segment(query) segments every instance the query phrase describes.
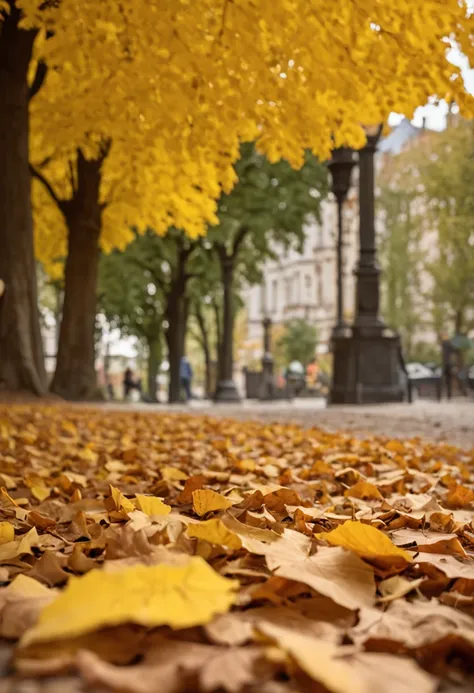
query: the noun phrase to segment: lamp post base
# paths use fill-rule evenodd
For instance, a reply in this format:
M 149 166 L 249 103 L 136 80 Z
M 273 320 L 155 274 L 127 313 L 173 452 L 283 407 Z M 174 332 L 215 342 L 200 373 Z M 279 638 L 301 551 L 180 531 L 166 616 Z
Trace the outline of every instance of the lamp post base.
M 237 403 L 241 402 L 241 398 L 239 394 L 236 386 L 233 380 L 229 379 L 230 380 L 220 380 L 217 384 L 215 393 L 214 398 L 214 402 L 219 403 Z
M 330 391 L 329 404 L 367 404 L 401 402 L 404 398 L 404 388 L 399 358 L 400 343 L 398 335 L 385 335 L 381 333 L 370 335 L 366 335 L 353 331 L 351 336 L 333 337 L 333 377 Z

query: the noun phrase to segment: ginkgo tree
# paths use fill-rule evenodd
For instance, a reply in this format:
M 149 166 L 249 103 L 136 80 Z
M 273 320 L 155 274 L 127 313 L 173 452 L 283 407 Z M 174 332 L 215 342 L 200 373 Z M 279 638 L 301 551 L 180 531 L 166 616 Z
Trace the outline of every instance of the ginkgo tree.
M 294 167 L 302 164 L 306 148 L 326 159 L 333 144 L 363 145 L 364 137 L 360 122 L 374 123 L 385 119 L 390 110 L 410 114 L 431 95 L 457 101 L 468 113 L 472 99 L 465 94 L 459 68 L 447 62 L 448 45 L 455 43 L 472 63 L 472 20 L 469 0 L 400 0 L 342 0 L 336 4 L 320 0 L 232 0 L 136 0 L 132 3 L 89 0 L 0 0 L 0 248 L 0 274 L 6 286 L 0 333 L 1 345 L 0 378 L 3 387 L 44 393 L 45 385 L 36 302 L 29 164 L 29 97 L 38 90 L 48 66 L 47 80 L 32 103 L 32 114 L 40 100 L 52 104 L 38 127 L 47 142 L 54 141 L 61 161 L 66 153 L 85 147 L 85 159 L 94 158 L 98 150 L 87 148 L 92 138 L 96 146 L 106 137 L 115 145 L 128 131 L 133 165 L 119 168 L 118 180 L 135 177 L 143 189 L 135 205 L 159 233 L 172 225 L 194 235 L 215 219 L 216 202 L 223 189 L 228 192 L 235 180 L 232 164 L 237 158 L 241 141 L 255 140 L 272 161 L 285 157 Z

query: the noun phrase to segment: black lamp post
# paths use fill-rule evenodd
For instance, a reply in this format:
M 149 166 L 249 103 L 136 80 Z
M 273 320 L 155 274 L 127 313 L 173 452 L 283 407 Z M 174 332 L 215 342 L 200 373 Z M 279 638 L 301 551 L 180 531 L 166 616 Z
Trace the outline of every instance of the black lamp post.
M 331 159 L 328 164 L 331 175 L 332 183 L 331 189 L 336 199 L 337 204 L 338 222 L 336 252 L 337 270 L 336 274 L 337 286 L 337 311 L 336 322 L 332 333 L 333 337 L 345 334 L 347 327 L 344 320 L 344 298 L 343 275 L 343 208 L 350 188 L 352 171 L 356 163 L 356 153 L 351 148 L 345 147 L 340 147 L 333 150 Z
M 274 398 L 274 384 L 273 380 L 274 366 L 271 350 L 271 332 L 272 322 L 270 317 L 266 316 L 262 320 L 263 332 L 263 345 L 262 368 L 262 378 L 259 397 L 260 400 L 270 400 Z
M 366 128 L 367 143 L 359 152 L 359 259 L 355 273 L 357 280 L 355 322 L 346 335 L 337 335 L 333 340 L 333 375 L 329 400 L 333 404 L 364 404 L 402 401 L 404 393 L 400 371 L 400 341 L 398 335 L 388 330 L 379 314 L 380 294 L 380 271 L 377 261 L 375 237 L 375 222 L 374 157 L 382 129 L 382 125 Z

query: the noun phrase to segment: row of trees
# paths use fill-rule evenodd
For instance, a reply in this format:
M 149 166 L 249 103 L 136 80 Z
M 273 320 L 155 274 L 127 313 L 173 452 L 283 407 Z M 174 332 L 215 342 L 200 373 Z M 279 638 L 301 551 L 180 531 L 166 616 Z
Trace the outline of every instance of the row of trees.
M 417 357 L 420 351 L 419 336 L 423 331 L 466 333 L 474 327 L 474 197 L 473 193 L 474 169 L 474 122 L 451 117 L 448 127 L 443 132 L 423 131 L 397 156 L 391 157 L 383 168 L 380 179 L 379 207 L 384 219 L 380 245 L 384 286 L 384 310 L 388 322 L 399 330 L 409 357 Z
M 256 141 L 272 162 L 282 159 L 301 167 L 307 149 L 326 160 L 333 145 L 361 146 L 365 138 L 359 122 L 382 122 L 391 110 L 409 113 L 432 93 L 470 105 L 456 67 L 446 61 L 446 36 L 472 59 L 469 2 L 444 0 L 434 14 L 429 4 L 406 0 L 402 3 L 343 0 L 339 3 L 275 0 L 257 3 L 204 0 L 177 4 L 175 0 L 121 2 L 107 0 L 0 0 L 0 275 L 6 286 L 0 314 L 0 388 L 44 394 L 47 389 L 38 314 L 32 211 L 34 207 L 36 255 L 50 272 L 53 259 L 65 258 L 64 290 L 58 359 L 52 389 L 65 397 L 88 398 L 92 379 L 93 335 L 100 249 L 124 248 L 133 238 L 132 226 L 141 233 L 148 227 L 160 235 L 175 227 L 194 240 L 211 225 L 223 226 L 216 207 L 222 195 L 230 192 L 237 179 L 233 168 L 242 142 Z M 233 264 L 234 247 L 226 241 L 218 252 L 229 267 Z
M 242 287 L 260 281 L 263 263 L 280 248 L 300 248 L 304 240 L 304 224 L 308 214 L 318 218 L 321 202 L 327 193 L 327 170 L 312 156 L 308 155 L 302 168 L 296 172 L 286 161 L 272 164 L 249 143 L 241 148 L 241 157 L 235 166 L 238 182 L 230 194 L 221 196 L 218 206 L 219 225 L 207 232 L 206 238 L 191 240 L 181 231 L 172 228 L 164 238 L 149 230 L 143 235 L 135 233 L 135 238 L 125 251 L 116 251 L 102 257 L 99 288 L 100 308 L 111 326 L 118 328 L 125 334 L 137 336 L 145 342 L 148 354 L 148 392 L 154 397 L 157 371 L 165 342 L 169 364 L 169 400 L 176 403 L 180 396 L 179 364 L 185 348 L 185 337 L 190 324 L 202 347 L 206 369 L 206 390 L 210 391 L 211 365 L 217 355 L 219 380 L 232 380 L 233 368 L 234 325 Z

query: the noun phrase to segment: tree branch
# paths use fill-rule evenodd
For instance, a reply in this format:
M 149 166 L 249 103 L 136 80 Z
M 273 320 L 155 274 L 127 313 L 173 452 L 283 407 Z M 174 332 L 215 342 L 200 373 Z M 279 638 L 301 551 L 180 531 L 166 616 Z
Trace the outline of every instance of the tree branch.
M 43 60 L 39 60 L 36 69 L 34 78 L 32 83 L 28 91 L 28 101 L 31 101 L 35 95 L 39 92 L 45 80 L 48 69 L 47 64 Z
M 64 205 L 64 200 L 62 200 L 58 197 L 51 184 L 42 173 L 39 172 L 30 162 L 29 167 L 31 175 L 41 182 L 46 189 L 53 200 L 60 210 L 63 211 Z
M 237 255 L 243 242 L 250 231 L 250 227 L 242 226 L 239 230 L 235 237 L 232 251 L 231 256 L 233 259 Z

